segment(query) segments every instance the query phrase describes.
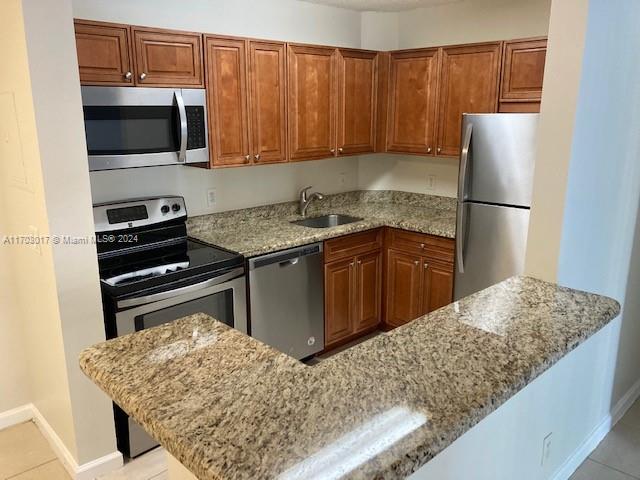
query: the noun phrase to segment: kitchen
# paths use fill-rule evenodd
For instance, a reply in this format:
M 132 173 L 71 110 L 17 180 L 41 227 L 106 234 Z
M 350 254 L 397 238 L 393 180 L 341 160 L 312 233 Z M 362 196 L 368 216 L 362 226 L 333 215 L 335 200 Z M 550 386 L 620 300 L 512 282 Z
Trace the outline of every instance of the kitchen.
M 192 237 L 185 251 L 173 249 L 162 266 L 127 249 L 127 244 L 98 243 L 98 263 L 105 300 L 105 318 L 132 318 L 122 312 L 142 306 L 132 296 L 131 279 L 163 307 L 137 312 L 130 332 L 203 310 L 299 360 L 320 354 L 319 368 L 340 370 L 339 360 L 362 355 L 366 349 L 403 339 L 420 317 L 480 289 L 525 270 L 525 241 L 504 233 L 477 243 L 469 226 L 478 216 L 459 214 L 458 190 L 465 192 L 462 211 L 479 210 L 483 204 L 508 204 L 521 216 L 532 199 L 497 199 L 473 185 L 482 161 L 483 136 L 463 134 L 475 116 L 462 125 L 462 113 L 539 111 L 550 3 L 541 1 L 536 10 L 522 2 L 483 2 L 424 8 L 426 17 L 441 9 L 480 8 L 489 19 L 484 32 L 441 35 L 427 39 L 409 37 L 412 14 L 404 14 L 405 29 L 397 29 L 398 13 L 363 12 L 291 1 L 300 21 L 296 34 L 270 26 L 258 31 L 225 21 L 242 16 L 231 5 L 214 29 L 202 15 L 185 17 L 170 7 L 154 16 L 148 8 L 111 10 L 98 2 L 74 2 L 75 33 L 86 134 L 85 183 L 81 190 L 90 194 L 94 205 L 91 231 L 98 235 L 123 233 L 112 226 L 121 222 L 146 245 Z M 219 275 L 226 281 L 207 283 L 209 297 L 219 294 L 219 300 L 181 313 L 172 312 L 158 277 L 172 278 L 177 289 L 192 287 L 195 278 L 207 281 Z M 489 256 L 488 252 L 505 250 L 497 241 L 507 236 L 518 246 L 515 264 L 467 292 L 454 292 L 465 283 L 457 278 L 461 270 L 488 269 L 472 261 L 490 259 L 492 267 L 510 256 Z M 161 113 L 159 129 L 173 124 L 189 131 L 189 136 L 145 136 L 145 112 Z M 95 324 L 82 326 L 93 331 L 69 350 L 69 364 L 76 362 L 80 350 L 105 339 Z M 521 64 L 538 84 L 521 93 L 506 78 Z M 126 139 L 101 135 L 101 126 L 116 120 L 136 132 Z M 528 168 L 532 168 L 534 140 L 523 141 L 512 131 L 497 133 L 520 148 L 515 159 L 526 157 L 521 146 L 530 145 Z M 116 163 L 164 157 L 187 165 L 149 166 Z M 507 193 L 516 192 L 517 180 L 505 167 L 498 169 Z M 141 142 L 173 141 L 166 156 L 148 144 L 135 153 Z M 321 33 L 320 22 L 336 23 L 334 40 Z M 537 169 L 526 176 L 535 207 Z M 330 351 L 363 338 L 368 340 L 333 357 Z M 231 270 L 247 268 L 248 292 Z M 72 402 L 87 403 L 72 390 L 95 388 L 82 382 L 71 390 Z M 272 5 L 274 17 L 289 25 L 283 7 Z M 519 11 L 520 24 L 512 19 L 500 30 L 494 24 L 512 15 Z M 91 391 L 103 411 L 109 408 L 102 393 Z M 115 72 L 95 67 L 96 60 L 117 66 Z M 171 68 L 194 67 L 179 79 Z M 396 39 L 387 43 L 383 33 L 396 29 Z M 118 60 L 95 51 L 112 53 L 116 37 Z M 136 270 L 121 268 L 134 255 Z M 543 267 L 537 261 L 526 268 L 527 274 Z M 78 231 L 70 218 L 63 218 L 72 233 Z M 417 77 L 426 87 L 420 90 L 411 88 Z M 116 418 L 115 435 L 122 452 L 121 436 Z M 171 218 L 159 231 L 156 218 Z M 73 416 L 88 419 L 77 404 Z M 177 63 L 150 65 L 177 56 Z M 512 118 L 535 118 L 529 114 L 509 113 Z M 480 69 L 484 75 L 469 75 L 464 69 Z M 520 175 L 527 166 L 515 165 L 512 171 Z M 472 129 L 483 132 L 481 116 Z M 307 225 L 326 220 L 328 228 Z M 172 117 L 183 109 L 184 122 Z M 536 277 L 553 280 L 553 275 L 537 273 Z M 260 96 L 264 88 L 272 88 L 271 95 Z M 531 57 L 519 64 L 520 52 Z M 532 226 L 541 221 L 532 211 Z M 478 247 L 485 255 L 468 253 Z M 122 204 L 123 199 L 147 198 Z M 473 167 L 464 175 L 464 162 Z M 300 189 L 312 185 L 305 197 Z M 63 346 L 73 336 L 63 335 Z

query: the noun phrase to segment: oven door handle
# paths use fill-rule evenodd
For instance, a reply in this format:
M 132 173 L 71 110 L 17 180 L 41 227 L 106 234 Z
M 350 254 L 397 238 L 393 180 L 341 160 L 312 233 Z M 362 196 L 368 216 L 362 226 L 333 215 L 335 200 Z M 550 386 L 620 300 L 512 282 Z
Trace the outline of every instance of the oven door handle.
M 127 308 L 150 303 L 182 295 L 203 289 L 226 282 L 244 274 L 244 268 L 238 267 L 224 274 L 214 278 L 209 279 L 199 283 L 182 287 L 168 291 L 145 296 L 125 299 L 117 302 L 117 308 Z
M 174 95 L 178 109 L 179 114 L 180 130 L 180 149 L 178 155 L 178 162 L 182 163 L 186 163 L 186 157 L 188 134 L 186 109 L 183 97 L 182 96 L 181 90 L 175 90 Z

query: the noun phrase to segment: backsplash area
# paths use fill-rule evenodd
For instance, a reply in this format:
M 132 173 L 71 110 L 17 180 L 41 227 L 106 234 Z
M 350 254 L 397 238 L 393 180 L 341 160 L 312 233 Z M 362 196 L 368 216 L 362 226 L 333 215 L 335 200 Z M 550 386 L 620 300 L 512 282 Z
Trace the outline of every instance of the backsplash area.
M 314 190 L 329 194 L 358 190 L 396 190 L 452 197 L 456 196 L 457 160 L 380 154 L 260 166 L 207 170 L 195 167 L 171 166 L 90 172 L 92 198 L 94 203 L 156 195 L 182 195 L 185 199 L 190 216 L 198 215 L 295 200 L 301 187 L 312 185 Z M 435 185 L 429 186 L 429 175 L 435 176 Z

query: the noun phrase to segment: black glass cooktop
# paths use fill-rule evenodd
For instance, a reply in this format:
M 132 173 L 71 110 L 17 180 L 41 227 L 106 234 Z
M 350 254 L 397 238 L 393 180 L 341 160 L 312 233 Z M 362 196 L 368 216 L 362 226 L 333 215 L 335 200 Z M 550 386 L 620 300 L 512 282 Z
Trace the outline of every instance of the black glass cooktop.
M 113 294 L 122 294 L 145 290 L 174 282 L 190 277 L 199 277 L 205 274 L 224 273 L 230 269 L 244 264 L 244 258 L 240 255 L 221 248 L 208 245 L 192 239 L 188 239 L 173 245 L 99 259 L 100 278 L 104 289 Z

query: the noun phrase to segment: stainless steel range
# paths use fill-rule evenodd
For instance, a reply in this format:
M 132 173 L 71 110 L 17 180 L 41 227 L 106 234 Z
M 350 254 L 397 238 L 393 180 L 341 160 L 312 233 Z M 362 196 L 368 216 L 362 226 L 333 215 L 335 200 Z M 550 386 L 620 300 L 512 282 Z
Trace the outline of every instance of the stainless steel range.
M 188 238 L 186 228 L 187 214 L 183 197 L 166 196 L 95 205 L 93 209 L 96 234 L 106 333 L 109 339 L 169 322 L 194 313 L 203 312 L 247 334 L 246 291 L 244 259 L 241 255 Z M 119 408 L 114 404 L 118 450 L 133 458 L 158 444 Z

